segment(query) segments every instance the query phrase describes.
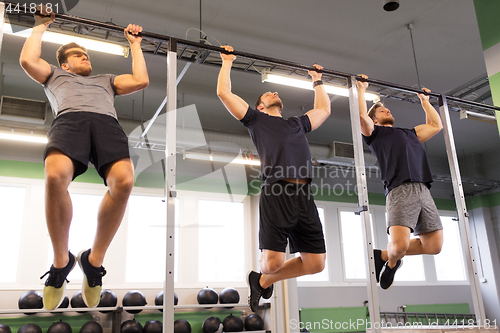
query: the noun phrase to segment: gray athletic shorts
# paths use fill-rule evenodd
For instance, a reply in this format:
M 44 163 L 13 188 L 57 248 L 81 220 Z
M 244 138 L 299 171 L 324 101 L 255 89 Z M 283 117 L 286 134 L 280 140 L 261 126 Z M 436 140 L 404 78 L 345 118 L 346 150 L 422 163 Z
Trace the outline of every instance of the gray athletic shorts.
M 416 182 L 406 182 L 393 189 L 389 193 L 386 198 L 387 222 L 387 231 L 388 235 L 390 226 L 406 226 L 416 235 L 443 229 L 439 214 L 428 188 L 424 183 Z

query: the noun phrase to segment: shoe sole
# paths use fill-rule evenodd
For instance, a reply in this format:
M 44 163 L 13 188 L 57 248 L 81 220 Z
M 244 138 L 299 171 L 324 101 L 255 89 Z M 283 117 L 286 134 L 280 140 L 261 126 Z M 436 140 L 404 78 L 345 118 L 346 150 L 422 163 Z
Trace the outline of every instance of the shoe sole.
M 401 262 L 400 265 L 396 271 L 396 273 L 398 269 L 399 270 L 403 265 L 403 261 L 401 258 Z M 389 287 L 385 289 L 381 288 L 384 290 L 387 290 L 391 288 L 394 282 L 394 279 L 393 281 Z
M 84 289 L 86 284 L 88 284 L 86 275 L 85 275 L 82 264 L 81 263 L 81 257 L 83 253 L 87 251 L 88 250 L 83 250 L 79 252 L 79 253 L 76 260 L 78 262 L 79 266 L 82 271 L 84 275 L 84 277 L 82 285 L 82 293 L 81 291 L 82 298 L 85 304 L 88 308 L 95 308 L 98 306 L 89 307 L 88 305 L 87 298 L 86 300 Z
M 45 309 L 48 310 L 54 310 L 58 308 L 63 302 L 66 295 L 66 287 L 67 283 L 65 279 L 61 288 L 63 288 L 63 296 L 60 301 L 54 309 L 50 309 L 45 308 L 45 305 L 44 306 Z M 69 275 L 76 265 L 77 259 L 75 256 L 75 261 L 73 265 L 68 274 Z M 43 301 L 43 295 L 42 297 L 42 303 Z

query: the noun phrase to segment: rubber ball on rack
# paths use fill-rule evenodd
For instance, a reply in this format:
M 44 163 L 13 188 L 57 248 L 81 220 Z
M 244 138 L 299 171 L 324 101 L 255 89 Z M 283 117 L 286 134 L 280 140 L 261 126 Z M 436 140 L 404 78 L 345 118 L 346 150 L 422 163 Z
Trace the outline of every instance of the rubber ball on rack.
M 162 323 L 160 321 L 156 320 L 151 320 L 147 322 L 146 322 L 144 326 L 144 333 L 162 333 L 163 327 Z
M 218 317 L 214 317 L 213 316 L 208 318 L 203 322 L 202 329 L 203 333 L 222 333 L 223 331 L 223 325 Z
M 158 294 L 155 298 L 155 305 L 158 306 L 162 306 L 163 304 L 163 297 L 164 299 L 163 291 L 162 291 L 158 293 Z M 178 297 L 176 293 L 174 293 L 174 305 L 177 305 L 178 303 Z M 163 312 L 163 309 L 159 309 L 159 311 Z
M 42 295 L 37 291 L 32 290 L 27 292 L 22 295 L 21 296 L 18 301 L 18 305 L 19 309 L 41 309 L 43 308 L 43 304 Z M 30 313 L 24 313 L 27 314 L 32 314 Z
M 97 307 L 115 307 L 117 304 L 117 298 L 116 294 L 112 291 L 108 289 L 105 289 L 101 291 L 100 297 L 100 301 Z M 99 311 L 102 313 L 108 313 L 112 311 L 110 311 Z
M 18 333 L 42 333 L 41 327 L 36 324 L 30 323 L 24 325 L 19 328 Z
M 243 322 L 241 318 L 233 315 L 232 314 L 228 316 L 223 320 L 224 333 L 225 332 L 239 332 L 243 331 L 244 326 Z
M 137 290 L 133 290 L 126 293 L 122 300 L 122 304 L 124 307 L 129 306 L 144 306 L 147 304 L 146 299 L 143 293 Z M 132 313 L 139 313 L 143 310 L 140 309 L 138 310 L 126 310 L 127 312 Z
M 134 320 L 125 320 L 121 325 L 121 333 L 143 333 L 143 329 L 142 325 L 138 322 Z
M 0 324 L 0 333 L 12 333 L 10 328 L 9 326 L 4 324 Z
M 191 327 L 190 323 L 186 320 L 182 319 L 177 319 L 179 320 L 175 320 L 174 325 L 174 333 L 191 333 Z
M 62 321 L 57 321 L 59 322 L 55 322 L 48 328 L 47 333 L 72 333 L 72 329 L 70 325 L 66 322 Z
M 200 291 L 197 296 L 197 300 L 199 304 L 217 304 L 218 300 L 218 295 L 216 291 L 214 289 L 206 287 L 201 290 Z
M 257 314 L 251 314 L 245 318 L 245 330 L 250 331 L 264 330 L 264 322 L 262 318 Z
M 87 308 L 87 306 L 83 300 L 82 294 L 81 291 L 78 291 L 72 296 L 71 301 L 71 307 L 74 308 Z M 85 313 L 87 312 L 78 311 L 76 312 L 81 313 Z
M 80 333 L 103 333 L 103 331 L 102 327 L 98 322 L 94 321 L 89 321 L 82 326 L 79 332 Z
M 228 287 L 228 288 L 223 289 L 219 295 L 219 303 L 222 304 L 235 304 L 239 303 L 240 299 L 240 297 L 239 293 L 236 289 Z M 226 307 L 229 308 L 233 308 L 231 307 Z

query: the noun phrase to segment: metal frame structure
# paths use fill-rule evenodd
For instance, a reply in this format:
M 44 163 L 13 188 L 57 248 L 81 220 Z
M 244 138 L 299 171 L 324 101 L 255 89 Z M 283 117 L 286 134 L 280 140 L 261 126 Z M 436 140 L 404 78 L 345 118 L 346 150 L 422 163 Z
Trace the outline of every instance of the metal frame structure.
M 221 65 L 219 54 L 223 50 L 219 47 L 177 38 L 142 31 L 143 51 L 167 56 L 167 91 L 166 158 L 167 162 L 165 192 L 167 207 L 167 226 L 166 230 L 167 243 L 166 276 L 164 290 L 164 308 L 163 315 L 165 333 L 173 333 L 174 254 L 175 188 L 176 107 L 176 81 L 177 59 L 217 66 Z M 468 218 L 450 121 L 447 100 L 467 105 L 472 110 L 488 114 L 500 110 L 500 108 L 437 93 L 429 93 L 429 95 L 439 99 L 441 115 L 443 121 L 446 146 L 452 177 L 456 203 L 459 211 L 459 221 L 461 237 L 468 268 L 476 319 L 481 322 L 485 319 L 483 302 L 479 285 L 468 223 Z M 369 281 L 368 288 L 370 319 L 372 323 L 380 323 L 380 314 L 374 274 L 373 247 L 371 240 L 371 228 L 369 220 L 368 198 L 363 151 L 360 128 L 356 81 L 359 77 L 333 70 L 323 69 L 323 81 L 348 84 L 349 94 L 359 200 L 359 210 L 364 226 Z M 308 71 L 315 68 L 297 63 L 243 52 L 236 51 L 232 53 L 239 57 L 232 66 L 236 70 L 258 73 L 258 68 L 284 72 L 291 75 L 306 76 Z M 115 40 L 124 41 L 123 32 L 124 27 L 62 14 L 56 14 L 56 21 L 52 24 L 51 29 L 73 32 L 80 32 L 82 27 L 95 38 L 108 39 L 112 36 Z M 422 90 L 368 78 L 367 82 L 380 89 L 377 93 L 386 98 L 415 102 L 414 95 Z M 20 24 L 29 24 L 32 19 L 32 15 L 10 15 Z M 4 1 L 0 9 L 0 13 L 5 10 L 4 4 L 17 4 L 17 2 Z M 380 328 L 374 328 L 375 332 L 380 333 Z M 2 27 L 4 15 L 2 15 L 0 27 Z

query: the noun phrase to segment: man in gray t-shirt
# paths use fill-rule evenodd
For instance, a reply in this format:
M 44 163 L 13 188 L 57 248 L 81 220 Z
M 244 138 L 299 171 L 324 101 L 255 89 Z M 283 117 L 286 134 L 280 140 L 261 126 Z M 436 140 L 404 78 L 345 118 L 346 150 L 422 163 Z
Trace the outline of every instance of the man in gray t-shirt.
M 128 151 L 128 138 L 118 123 L 116 112 L 113 105 L 114 96 L 128 94 L 148 87 L 149 81 L 146 66 L 140 44 L 142 38 L 137 34 L 143 30 L 140 26 L 130 24 L 125 30 L 125 35 L 129 42 L 133 60 L 132 74 L 118 75 L 102 75 L 90 76 L 92 69 L 89 57 L 85 48 L 75 43 L 66 44 L 57 51 L 57 59 L 60 67 L 53 66 L 40 58 L 42 36 L 50 23 L 54 21 L 55 14 L 48 15 L 42 7 L 42 15 L 35 15 L 35 25 L 21 52 L 20 61 L 25 72 L 34 80 L 42 84 L 56 117 L 48 134 L 49 141 L 45 149 L 44 158 L 46 191 L 45 204 L 47 225 L 54 252 L 54 261 L 49 271 L 42 276 L 48 275 L 43 292 L 44 307 L 49 310 L 57 308 L 64 298 L 67 276 L 78 262 L 84 273 L 82 292 L 83 300 L 89 308 L 96 307 L 99 303 L 102 286 L 102 278 L 106 273 L 103 264 L 105 254 L 122 220 L 134 182 L 133 168 Z M 91 249 L 81 251 L 77 258 L 69 251 L 68 242 L 70 225 L 72 218 L 72 204 L 68 189 L 69 185 L 74 178 L 86 171 L 88 162 L 92 162 L 108 189 L 99 207 L 96 235 Z

